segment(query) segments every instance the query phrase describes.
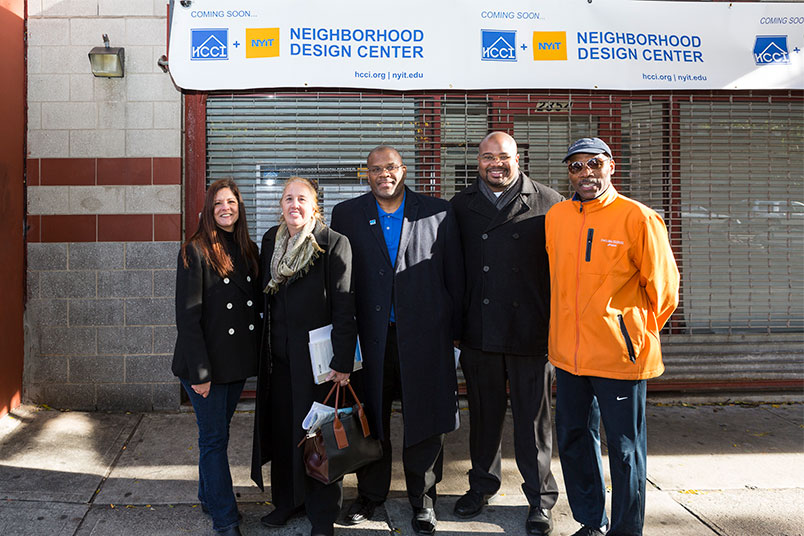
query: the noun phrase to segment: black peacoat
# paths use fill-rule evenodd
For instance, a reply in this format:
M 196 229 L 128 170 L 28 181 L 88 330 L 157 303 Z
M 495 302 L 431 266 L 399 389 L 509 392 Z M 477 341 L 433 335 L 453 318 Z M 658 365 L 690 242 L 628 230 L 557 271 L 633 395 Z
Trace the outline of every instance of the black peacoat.
M 364 361 L 363 378 L 366 405 L 372 433 L 382 439 L 389 431 L 382 429 L 381 417 L 384 356 L 392 299 L 395 312 L 404 413 L 405 446 L 413 445 L 429 437 L 454 430 L 457 425 L 456 375 L 452 341 L 460 331 L 460 303 L 463 290 L 462 256 L 455 219 L 447 201 L 416 193 L 406 187 L 404 215 L 396 265 L 392 265 L 379 221 L 376 200 L 371 192 L 338 204 L 333 208 L 332 227 L 349 238 L 354 255 L 355 291 L 358 328 Z
M 333 324 L 332 338 L 334 354 L 330 367 L 338 372 L 351 372 L 353 367 L 357 332 L 354 303 L 351 248 L 347 238 L 318 223 L 312 233 L 323 251 L 306 272 L 284 284 L 286 294 L 284 315 L 287 320 L 287 352 L 290 364 L 293 422 L 299 425 L 292 440 L 294 447 L 306 434 L 300 425 L 314 401 L 322 402 L 333 383 L 315 385 L 308 345 L 308 331 Z M 271 361 L 270 335 L 271 299 L 265 295 L 264 317 L 265 325 L 261 338 L 254 427 L 251 478 L 263 490 L 262 465 L 273 459 L 270 447 L 271 416 L 277 412 L 288 411 L 289 406 L 271 407 L 270 387 Z M 278 227 L 272 227 L 263 237 L 260 256 L 263 289 L 271 279 L 270 266 Z M 294 464 L 295 490 L 305 490 L 302 451 L 300 447 L 292 460 L 277 460 L 277 462 Z
M 202 257 L 194 245 L 190 243 L 187 247 L 189 265 L 185 267 L 180 252 L 178 258 L 175 301 L 176 309 L 177 338 L 172 365 L 172 373 L 194 385 L 207 382 L 224 383 L 242 380 L 255 375 L 257 371 L 257 352 L 262 324 L 259 313 L 262 302 L 257 274 L 245 273 L 236 270 L 226 277 L 221 277 Z M 227 250 L 233 246 L 233 242 L 227 245 Z
M 558 192 L 532 180 L 521 172 L 521 193 L 499 212 L 479 189 L 478 181 L 454 196 L 451 201 L 459 225 L 462 248 L 465 253 L 466 291 L 463 303 L 463 332 L 460 344 L 488 352 L 545 356 L 547 351 L 547 331 L 550 307 L 549 266 L 545 248 L 544 216 L 551 206 L 564 199 Z

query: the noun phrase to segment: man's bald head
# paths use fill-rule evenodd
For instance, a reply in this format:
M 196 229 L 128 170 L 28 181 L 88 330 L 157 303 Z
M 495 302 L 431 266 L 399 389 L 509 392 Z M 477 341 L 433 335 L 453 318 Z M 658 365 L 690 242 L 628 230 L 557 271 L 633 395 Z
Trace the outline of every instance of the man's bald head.
M 496 131 L 487 135 L 479 144 L 478 157 L 478 175 L 492 191 L 499 192 L 504 190 L 518 178 L 519 174 L 518 162 L 519 158 L 516 141 L 506 132 Z

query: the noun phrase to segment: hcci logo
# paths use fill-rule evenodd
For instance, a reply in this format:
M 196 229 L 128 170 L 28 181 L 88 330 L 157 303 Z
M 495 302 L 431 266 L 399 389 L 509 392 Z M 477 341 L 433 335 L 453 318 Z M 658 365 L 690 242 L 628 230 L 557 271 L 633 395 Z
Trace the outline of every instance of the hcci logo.
M 219 29 L 205 28 L 203 29 L 191 29 L 191 60 L 228 60 L 228 29 Z
M 562 31 L 533 31 L 533 59 L 537 61 L 567 60 L 567 45 L 566 32 Z
M 510 31 L 490 30 L 482 29 L 482 52 L 481 59 L 484 61 L 495 61 L 516 62 L 516 31 Z
M 253 58 L 276 57 L 280 56 L 279 37 L 279 28 L 246 28 L 246 58 Z
M 787 36 L 761 36 L 757 35 L 753 51 L 756 65 L 778 65 L 791 64 L 787 42 Z

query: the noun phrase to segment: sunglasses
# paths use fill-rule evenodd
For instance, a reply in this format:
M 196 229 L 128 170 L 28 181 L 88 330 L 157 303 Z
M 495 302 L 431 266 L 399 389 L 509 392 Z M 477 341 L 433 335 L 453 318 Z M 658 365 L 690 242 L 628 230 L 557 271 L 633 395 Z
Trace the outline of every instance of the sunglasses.
M 598 156 L 596 156 L 585 162 L 579 161 L 568 163 L 568 170 L 570 174 L 578 174 L 586 167 L 593 171 L 601 169 L 605 163 L 609 161 L 609 159 Z

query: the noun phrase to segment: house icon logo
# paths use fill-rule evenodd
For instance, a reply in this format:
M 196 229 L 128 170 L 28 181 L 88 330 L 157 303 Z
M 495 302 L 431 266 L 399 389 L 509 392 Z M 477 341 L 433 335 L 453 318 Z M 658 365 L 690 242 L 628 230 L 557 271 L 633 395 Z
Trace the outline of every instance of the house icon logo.
M 762 36 L 758 35 L 756 38 L 753 52 L 756 65 L 787 65 L 791 64 L 787 41 L 787 36 Z
M 191 50 L 190 59 L 203 61 L 216 60 L 228 60 L 228 28 L 221 29 L 205 28 L 203 29 L 191 29 Z
M 481 39 L 482 43 L 481 58 L 482 61 L 494 61 L 517 62 L 516 49 L 516 31 L 506 31 L 482 29 Z

